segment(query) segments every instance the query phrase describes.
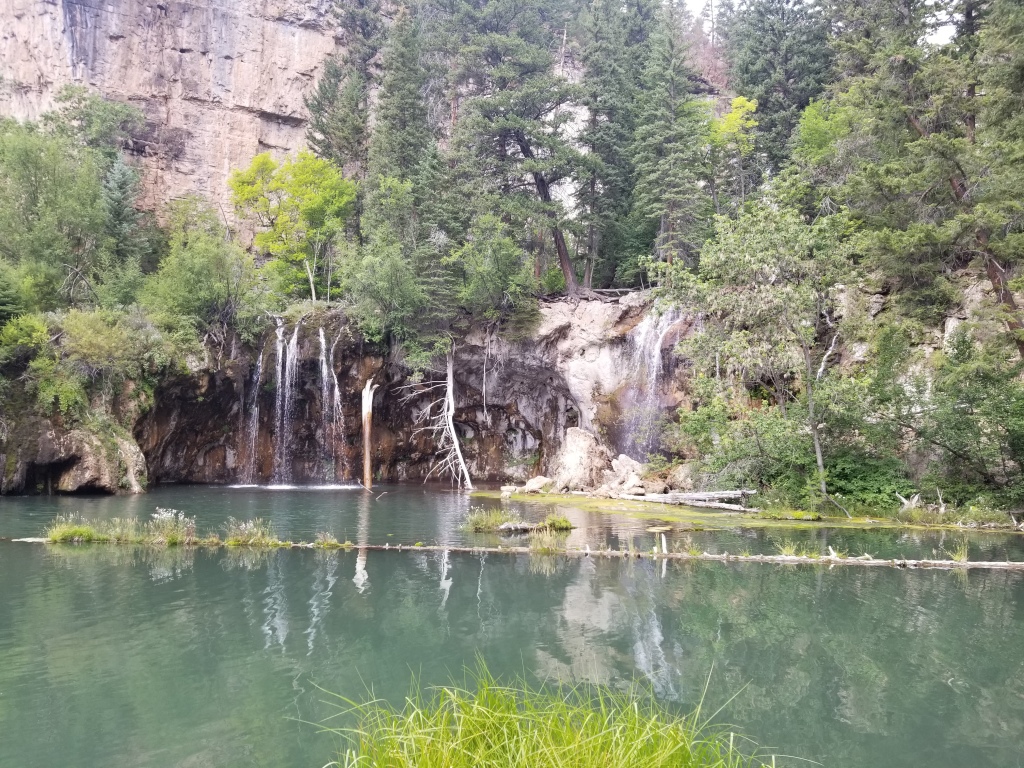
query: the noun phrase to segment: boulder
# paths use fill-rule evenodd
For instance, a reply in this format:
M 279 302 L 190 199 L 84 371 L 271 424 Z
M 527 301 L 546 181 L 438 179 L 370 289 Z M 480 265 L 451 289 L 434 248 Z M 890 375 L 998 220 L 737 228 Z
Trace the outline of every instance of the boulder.
M 655 494 L 659 495 L 667 493 L 668 489 L 667 483 L 659 479 L 644 479 L 644 487 L 647 494 Z
M 514 485 L 504 485 L 500 487 L 500 491 L 504 494 L 505 493 L 509 493 L 509 494 L 517 492 L 519 489 L 519 487 Z
M 693 465 L 689 462 L 685 462 L 676 466 L 670 470 L 668 477 L 668 484 L 673 490 L 684 491 L 692 491 L 694 488 Z
M 602 485 L 605 473 L 611 465 L 611 455 L 597 437 L 581 428 L 571 427 L 567 431 L 561 448 L 554 463 L 554 487 L 560 490 L 578 490 L 591 489 Z
M 628 495 L 645 495 L 647 492 L 643 480 L 635 473 L 631 473 L 622 485 L 621 489 L 621 493 Z
M 521 491 L 528 494 L 545 492 L 551 488 L 554 484 L 553 480 L 547 477 L 541 475 L 533 478 L 526 482 Z
M 631 475 L 640 476 L 643 471 L 643 466 L 640 462 L 629 457 L 621 453 L 617 458 L 611 461 L 611 466 L 616 482 L 622 484 L 626 483 Z

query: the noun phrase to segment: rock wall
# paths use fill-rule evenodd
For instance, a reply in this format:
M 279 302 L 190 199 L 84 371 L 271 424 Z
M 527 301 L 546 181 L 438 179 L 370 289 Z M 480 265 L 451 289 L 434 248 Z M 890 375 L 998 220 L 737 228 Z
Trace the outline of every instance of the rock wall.
M 429 404 L 439 398 L 444 372 L 428 372 L 422 380 L 410 380 L 408 370 L 385 351 L 362 340 L 340 311 L 319 311 L 299 319 L 280 319 L 254 348 L 236 342 L 227 360 L 192 361 L 190 370 L 167 375 L 153 393 L 128 385 L 110 401 L 93 402 L 94 418 L 78 426 L 36 416 L 31 397 L 22 392 L 23 404 L 0 416 L 0 465 L 4 470 L 0 493 L 101 491 L 140 492 L 147 483 L 313 483 L 356 481 L 362 474 L 361 392 L 369 378 L 379 385 L 374 400 L 373 463 L 378 480 L 391 481 L 436 477 L 438 458 L 434 436 L 421 419 Z M 636 387 L 636 334 L 650 320 L 646 297 L 635 294 L 616 301 L 553 302 L 542 305 L 540 323 L 530 337 L 513 342 L 476 327 L 458 341 L 455 354 L 455 423 L 473 480 L 521 482 L 540 473 L 566 478 L 567 486 L 594 485 L 611 456 L 619 454 L 618 426 L 627 421 L 632 389 Z M 659 377 L 658 407 L 667 414 L 687 400 L 686 368 L 669 366 Z
M 129 102 L 144 110 L 147 126 L 134 147 L 144 179 L 145 204 L 150 207 L 189 193 L 202 193 L 227 208 L 227 175 L 261 151 L 292 152 L 304 146 L 305 116 L 303 97 L 315 83 L 323 60 L 339 47 L 330 13 L 330 0 L 0 0 L 0 115 L 32 120 L 51 107 L 59 87 L 72 82 L 89 85 L 108 98 Z
M 220 370 L 204 369 L 169 380 L 156 392 L 154 407 L 138 422 L 135 431 L 153 482 L 318 482 L 358 479 L 362 460 L 360 394 L 368 378 L 381 385 L 374 398 L 373 466 L 380 480 L 424 479 L 435 469 L 437 459 L 432 435 L 416 420 L 438 393 L 429 389 L 432 375 L 417 384 L 383 351 L 362 342 L 338 312 L 304 317 L 296 338 L 295 384 L 287 399 L 279 390 L 279 364 L 274 330 L 268 333 L 259 349 L 247 350 Z M 576 426 L 615 449 L 615 428 L 622 393 L 632 385 L 630 333 L 646 312 L 646 298 L 634 295 L 615 302 L 556 302 L 543 305 L 540 325 L 528 339 L 512 342 L 475 328 L 457 343 L 455 360 L 456 426 L 474 479 L 522 481 L 539 472 L 557 472 L 567 431 Z M 336 428 L 328 417 L 333 383 L 324 384 L 319 331 L 324 330 L 341 407 L 340 423 Z M 663 408 L 673 409 L 686 399 L 685 370 L 670 371 L 663 381 Z M 282 327 L 282 340 L 291 339 L 295 325 Z M 290 418 L 281 419 L 280 407 L 290 401 Z M 259 358 L 261 377 L 255 376 Z

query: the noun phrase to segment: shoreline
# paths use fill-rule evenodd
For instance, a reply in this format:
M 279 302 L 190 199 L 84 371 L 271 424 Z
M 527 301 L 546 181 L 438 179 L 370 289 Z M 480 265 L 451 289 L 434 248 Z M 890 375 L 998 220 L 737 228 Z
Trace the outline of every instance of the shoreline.
M 754 528 L 780 528 L 803 529 L 826 528 L 865 530 L 900 529 L 905 530 L 948 531 L 1011 534 L 1024 534 L 1022 530 L 1011 523 L 968 525 L 956 524 L 910 523 L 887 517 L 853 517 L 783 518 L 765 517 L 764 513 L 732 511 L 714 511 L 656 501 L 642 501 L 638 498 L 625 499 L 597 497 L 583 493 L 571 494 L 538 493 L 534 494 L 514 493 L 503 498 L 500 491 L 486 490 L 474 490 L 471 497 L 528 504 L 559 505 L 571 506 L 581 510 L 613 514 L 626 514 L 637 517 L 700 525 L 712 530 L 741 527 Z

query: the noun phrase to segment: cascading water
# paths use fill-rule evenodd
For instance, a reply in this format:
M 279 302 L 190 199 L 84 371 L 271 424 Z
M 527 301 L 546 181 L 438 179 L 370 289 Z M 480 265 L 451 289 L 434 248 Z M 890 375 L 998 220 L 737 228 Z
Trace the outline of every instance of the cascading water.
M 323 441 L 321 461 L 324 466 L 324 480 L 330 482 L 337 480 L 337 440 L 344 441 L 344 427 L 340 388 L 334 368 L 334 351 L 338 340 L 337 337 L 328 351 L 324 330 L 321 326 L 319 330 L 321 386 L 321 418 L 324 426 L 323 433 Z M 343 466 L 343 476 L 347 474 L 347 466 Z
M 340 387 L 334 364 L 334 353 L 341 336 L 340 332 L 331 346 L 328 367 L 333 383 L 333 397 L 331 407 L 332 438 L 331 442 L 332 452 L 332 466 L 336 468 L 336 450 L 338 443 L 345 444 L 344 416 L 342 404 Z M 347 455 L 343 450 L 342 457 L 342 476 L 347 479 L 350 475 Z
M 259 429 L 259 404 L 265 345 L 260 350 L 256 363 L 252 385 L 246 430 L 246 435 L 248 451 L 244 482 L 248 484 L 255 483 L 257 478 L 257 448 Z
M 661 313 L 649 312 L 629 335 L 630 382 L 624 401 L 624 427 L 623 452 L 631 457 L 642 461 L 659 448 L 662 413 L 660 384 L 664 372 L 665 348 L 674 346 L 678 338 L 669 338 L 682 316 L 679 310 L 668 309 Z
M 286 483 L 292 480 L 292 467 L 290 445 L 293 428 L 293 415 L 295 392 L 298 368 L 298 343 L 301 319 L 296 324 L 286 347 L 284 340 L 284 332 L 283 323 L 279 318 L 276 334 L 277 371 L 276 422 L 274 476 L 274 483 Z

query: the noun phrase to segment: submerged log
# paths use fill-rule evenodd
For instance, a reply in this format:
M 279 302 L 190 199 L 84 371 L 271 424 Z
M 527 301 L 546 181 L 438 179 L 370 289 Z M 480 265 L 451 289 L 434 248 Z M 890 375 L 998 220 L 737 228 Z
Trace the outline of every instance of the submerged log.
M 697 554 L 677 552 L 626 550 L 589 550 L 567 549 L 552 553 L 538 553 L 527 547 L 476 547 L 433 545 L 401 545 L 340 544 L 333 546 L 324 546 L 309 542 L 294 542 L 265 547 L 244 545 L 228 547 L 224 543 L 191 545 L 211 549 L 225 548 L 236 549 L 283 549 L 343 551 L 434 552 L 446 553 L 533 555 L 597 558 L 639 559 L 744 563 L 762 563 L 786 565 L 869 566 L 906 569 L 975 570 L 1003 570 L 1024 571 L 1024 561 L 975 561 L 941 560 L 880 559 L 865 554 L 857 557 L 827 555 L 819 557 L 780 555 L 742 555 L 701 553 Z M 52 546 L 103 546 L 103 544 L 56 544 L 44 538 L 0 539 L 16 543 L 46 544 Z M 105 546 L 126 546 L 109 541 Z

